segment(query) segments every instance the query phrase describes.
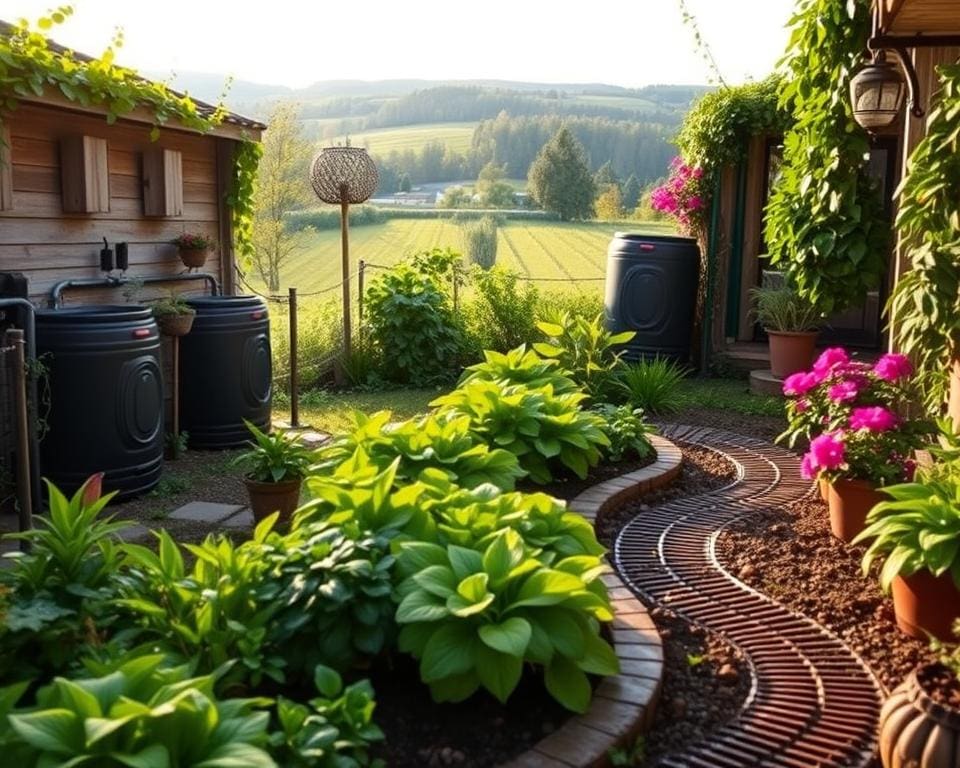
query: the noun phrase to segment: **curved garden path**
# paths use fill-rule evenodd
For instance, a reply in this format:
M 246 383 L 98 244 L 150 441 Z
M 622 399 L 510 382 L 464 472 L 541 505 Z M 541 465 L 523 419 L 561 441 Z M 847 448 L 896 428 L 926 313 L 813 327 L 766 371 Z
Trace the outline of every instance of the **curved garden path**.
M 701 742 L 665 759 L 662 765 L 742 768 L 755 765 L 799 767 L 869 765 L 875 752 L 877 717 L 884 692 L 866 664 L 842 641 L 820 625 L 748 587 L 723 568 L 714 552 L 717 537 L 727 524 L 755 512 L 791 503 L 811 491 L 810 484 L 799 479 L 797 457 L 764 441 L 703 427 L 667 426 L 661 432 L 671 440 L 696 444 L 723 454 L 737 466 L 737 479 L 725 488 L 702 495 L 674 500 L 654 507 L 631 521 L 621 532 L 615 546 L 615 562 L 627 585 L 651 604 L 662 605 L 729 640 L 743 652 L 750 666 L 753 685 L 740 715 Z

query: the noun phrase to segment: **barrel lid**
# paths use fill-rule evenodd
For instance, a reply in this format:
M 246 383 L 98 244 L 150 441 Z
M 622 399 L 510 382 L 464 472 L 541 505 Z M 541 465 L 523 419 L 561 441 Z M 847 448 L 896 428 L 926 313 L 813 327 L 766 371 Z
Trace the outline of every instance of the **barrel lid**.
M 680 244 L 697 244 L 696 239 L 691 237 L 664 235 L 657 235 L 642 233 L 614 232 L 614 238 L 634 242 L 643 242 L 662 243 L 667 244 L 671 243 Z
M 44 323 L 75 324 L 88 323 L 113 323 L 138 322 L 152 319 L 152 311 L 148 306 L 132 305 L 80 305 L 64 307 L 56 309 L 39 310 L 36 314 L 37 322 Z
M 239 295 L 237 296 L 200 296 L 187 298 L 187 303 L 199 310 L 240 309 L 262 309 L 267 305 L 261 297 L 254 295 Z

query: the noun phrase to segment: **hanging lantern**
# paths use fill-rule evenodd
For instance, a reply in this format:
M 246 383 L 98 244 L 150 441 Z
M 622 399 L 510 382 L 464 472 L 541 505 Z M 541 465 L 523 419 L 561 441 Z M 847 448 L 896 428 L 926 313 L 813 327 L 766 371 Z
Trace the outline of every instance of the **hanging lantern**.
M 871 132 L 887 127 L 894 123 L 901 111 L 906 91 L 905 80 L 895 65 L 886 61 L 885 54 L 881 50 L 875 56 L 873 61 L 858 72 L 850 81 L 850 91 L 854 118 L 860 126 Z

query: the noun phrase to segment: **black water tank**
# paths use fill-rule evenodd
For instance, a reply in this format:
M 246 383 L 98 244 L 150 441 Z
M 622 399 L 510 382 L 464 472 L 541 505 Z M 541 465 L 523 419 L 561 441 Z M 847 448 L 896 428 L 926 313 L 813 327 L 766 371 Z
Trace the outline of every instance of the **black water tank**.
M 608 329 L 615 331 L 633 330 L 637 334 L 626 346 L 624 358 L 633 360 L 657 355 L 682 362 L 689 361 L 699 275 L 700 257 L 697 242 L 693 238 L 621 233 L 617 232 L 608 247 L 605 287 L 605 312 Z
M 271 414 L 272 369 L 267 304 L 257 296 L 205 296 L 188 300 L 197 313 L 192 329 L 180 342 L 180 400 L 181 428 L 189 433 L 191 447 L 209 449 L 227 448 L 243 444 L 251 438 L 242 420 L 246 419 L 263 429 L 269 427 Z
M 46 419 L 48 430 L 40 442 L 41 474 L 67 492 L 75 491 L 90 474 L 105 471 L 104 491 L 118 490 L 123 498 L 150 490 L 161 477 L 163 454 L 163 384 L 160 361 L 160 334 L 149 307 L 129 306 L 79 306 L 36 313 L 36 341 L 38 357 L 49 367 L 50 409 Z

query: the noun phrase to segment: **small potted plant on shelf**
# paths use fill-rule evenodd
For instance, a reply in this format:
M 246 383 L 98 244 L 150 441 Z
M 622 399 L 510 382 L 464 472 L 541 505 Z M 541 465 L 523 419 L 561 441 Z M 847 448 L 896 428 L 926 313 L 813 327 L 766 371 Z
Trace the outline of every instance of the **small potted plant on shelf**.
M 181 337 L 189 333 L 192 327 L 196 314 L 196 310 L 177 294 L 172 293 L 168 296 L 151 302 L 152 311 L 162 334 L 169 336 Z
M 920 666 L 899 686 L 893 691 L 882 707 L 879 723 L 879 748 L 882 765 L 886 768 L 897 766 L 922 766 L 926 768 L 956 768 L 958 755 L 955 745 L 960 744 L 960 644 L 947 645 L 934 641 L 933 648 L 941 653 L 939 661 Z M 953 621 L 953 635 L 960 637 L 960 621 Z
M 944 446 L 929 448 L 935 460 L 928 465 L 918 468 L 912 481 L 882 489 L 889 498 L 875 506 L 867 517 L 867 527 L 854 539 L 855 543 L 872 541 L 862 561 L 865 574 L 876 558 L 886 556 L 880 575 L 880 583 L 885 591 L 892 591 L 897 624 L 905 633 L 922 638 L 928 635 L 941 639 L 948 637 L 955 617 L 960 616 L 960 441 L 945 422 L 942 426 Z
M 837 347 L 824 350 L 810 370 L 793 374 L 784 381 L 783 391 L 790 399 L 787 407 L 788 429 L 779 437 L 792 447 L 802 440 L 810 444 L 801 462 L 802 477 L 819 480 L 822 494 L 829 505 L 831 529 L 835 536 L 848 543 L 863 530 L 867 514 L 872 507 L 885 499 L 878 488 L 911 479 L 915 465 L 914 452 L 928 443 L 933 426 L 922 419 L 907 418 L 900 410 L 916 398 L 913 370 L 908 359 L 900 354 L 886 354 L 873 365 L 851 359 L 844 349 Z
M 254 518 L 259 522 L 274 512 L 279 512 L 279 523 L 286 523 L 298 505 L 302 482 L 312 462 L 312 452 L 301 443 L 296 435 L 279 431 L 267 434 L 245 419 L 245 424 L 253 436 L 250 449 L 236 458 L 235 463 L 246 467 L 245 482 Z
M 214 241 L 206 235 L 197 233 L 182 233 L 172 243 L 177 246 L 180 259 L 187 268 L 200 268 L 205 264 L 208 252 L 214 248 Z
M 775 377 L 782 379 L 796 372 L 806 370 L 813 361 L 821 317 L 819 310 L 799 295 L 793 288 L 785 284 L 753 289 L 752 294 L 755 301 L 754 314 L 768 336 L 771 371 Z

